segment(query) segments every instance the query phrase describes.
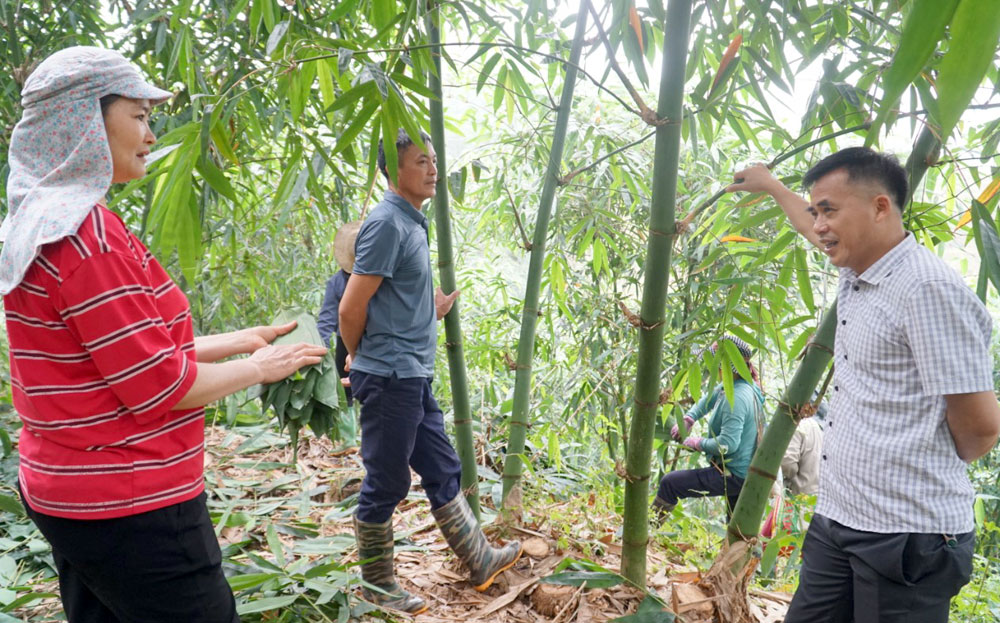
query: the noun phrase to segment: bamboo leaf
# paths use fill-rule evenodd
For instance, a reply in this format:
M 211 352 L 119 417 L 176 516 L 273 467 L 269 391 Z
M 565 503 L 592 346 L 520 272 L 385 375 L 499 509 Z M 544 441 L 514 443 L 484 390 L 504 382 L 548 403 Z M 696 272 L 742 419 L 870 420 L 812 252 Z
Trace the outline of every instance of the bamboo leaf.
M 910 11 L 903 23 L 899 44 L 888 70 L 883 74 L 882 83 L 883 96 L 875 119 L 869 131 L 866 141 L 866 145 L 874 144 L 880 128 L 906 88 L 916 78 L 927 63 L 956 11 L 960 0 L 912 0 Z
M 694 359 L 688 364 L 687 382 L 689 394 L 696 403 L 701 397 L 702 373 L 702 366 L 700 360 Z
M 501 60 L 502 56 L 500 53 L 495 53 L 484 65 L 478 76 L 477 80 L 476 93 L 479 94 L 497 63 Z
M 271 0 L 253 0 L 249 16 L 250 32 L 250 37 L 252 41 L 255 40 L 259 31 L 262 18 L 263 10 L 262 6 L 264 2 L 268 2 Z
M 209 160 L 204 157 L 200 158 L 196 167 L 198 171 L 209 185 L 220 194 L 234 202 L 238 202 L 235 191 L 224 173 Z
M 372 0 L 372 22 L 378 30 L 382 30 L 392 22 L 396 14 L 396 0 Z
M 274 52 L 275 52 L 287 33 L 291 24 L 290 20 L 285 20 L 280 23 L 271 31 L 265 46 L 265 55 L 274 59 Z
M 392 81 L 404 86 L 410 91 L 430 99 L 435 97 L 431 91 L 421 82 L 411 77 L 401 73 L 394 73 L 389 76 Z
M 349 13 L 353 13 L 357 6 L 358 0 L 339 0 L 338 4 L 336 4 L 332 12 L 326 18 L 331 22 L 336 22 L 338 21 Z
M 237 613 L 242 615 L 273 610 L 279 610 L 293 604 L 297 599 L 299 595 L 285 595 L 281 596 L 265 598 L 251 601 L 237 605 Z
M 505 93 L 504 86 L 506 83 L 507 68 L 505 64 L 499 71 L 497 77 L 497 83 L 494 88 L 493 99 L 493 108 L 494 112 L 498 111 L 503 102 Z
M 995 0 L 962 0 L 954 13 L 950 29 L 950 46 L 939 66 L 937 85 L 939 124 L 941 130 L 940 141 L 945 142 L 974 96 L 986 73 L 994 63 L 994 57 L 1000 37 L 1000 19 L 997 15 L 998 6 Z
M 323 111 L 325 112 L 328 125 L 332 126 L 334 122 L 334 116 L 329 111 L 336 101 L 335 87 L 334 86 L 332 72 L 327 59 L 318 60 L 316 69 L 317 81 L 319 85 L 321 98 L 320 100 Z
M 620 585 L 626 581 L 623 576 L 607 571 L 565 571 L 545 577 L 540 580 L 546 583 L 560 585 L 579 586 L 586 582 L 588 588 L 607 588 Z
M 384 102 L 381 107 L 380 114 L 381 125 L 383 136 L 383 150 L 385 155 L 386 169 L 390 180 L 398 180 L 398 152 L 396 146 L 396 138 L 398 134 L 399 120 L 390 102 Z
M 238 575 L 226 578 L 232 590 L 235 592 L 257 587 L 272 579 L 282 577 L 277 573 L 255 573 L 251 574 L 246 574 Z
M 368 124 L 375 112 L 378 108 L 380 103 L 376 98 L 369 102 L 357 113 L 352 121 L 340 136 L 330 155 L 334 155 L 342 151 L 348 146 L 352 144 L 355 139 Z
M 740 376 L 748 380 L 752 378 L 746 362 L 736 346 L 731 340 L 720 340 L 720 344 L 724 355 L 723 362 L 723 368 L 730 368 L 730 379 L 733 380 L 732 373 L 732 368 L 735 367 Z
M 633 2 L 629 7 L 629 23 L 635 35 L 641 53 L 645 54 L 645 47 L 643 37 L 642 21 Z
M 1000 236 L 997 231 L 996 225 L 985 206 L 977 201 L 973 201 L 972 212 L 973 231 L 975 240 L 982 262 L 983 270 L 996 289 L 1000 292 Z M 985 301 L 985 292 L 981 292 L 980 297 Z
M 216 148 L 222 156 L 234 164 L 239 165 L 239 161 L 231 144 L 226 131 L 221 123 L 217 123 L 210 129 L 210 134 L 212 141 Z
M 373 81 L 369 80 L 361 83 L 350 89 L 335 100 L 326 110 L 328 113 L 351 106 L 361 99 L 376 95 L 377 88 Z
M 706 99 L 711 100 L 713 95 L 720 84 L 725 82 L 725 78 L 732 74 L 730 66 L 736 57 L 743 40 L 742 34 L 737 34 L 728 46 L 724 53 Z
M 266 530 L 266 537 L 270 551 L 275 557 L 276 562 L 280 567 L 284 567 L 286 564 L 283 545 L 278 537 L 275 529 L 273 523 L 268 523 Z
M 16 498 L 4 494 L 0 494 L 0 511 L 3 511 L 11 513 L 19 517 L 25 516 L 25 511 L 21 503 Z
M 275 14 L 275 9 L 274 0 L 264 0 L 262 3 L 262 19 L 266 29 L 270 31 L 274 29 L 277 22 L 277 17 Z
M 805 250 L 801 247 L 797 247 L 794 252 L 796 265 L 795 272 L 800 294 L 804 303 L 810 312 L 815 311 L 815 306 L 810 278 L 809 269 Z

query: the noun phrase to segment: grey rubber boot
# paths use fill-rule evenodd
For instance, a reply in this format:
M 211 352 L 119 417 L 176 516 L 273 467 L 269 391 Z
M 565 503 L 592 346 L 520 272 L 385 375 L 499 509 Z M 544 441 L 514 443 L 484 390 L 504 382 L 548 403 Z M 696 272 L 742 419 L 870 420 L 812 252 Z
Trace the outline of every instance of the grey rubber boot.
M 362 592 L 365 599 L 381 607 L 390 608 L 413 614 L 420 614 L 429 608 L 423 599 L 404 590 L 396 581 L 394 574 L 394 543 L 392 519 L 380 524 L 361 522 L 355 515 L 354 523 L 359 552 L 359 560 L 374 559 L 361 565 L 362 576 L 365 581 L 385 591 L 385 593 L 375 592 L 363 587 Z
M 464 496 L 460 493 L 450 502 L 432 512 L 449 545 L 456 554 L 467 566 L 471 574 L 470 581 L 478 592 L 484 592 L 500 573 L 513 566 L 521 555 L 522 550 L 520 542 L 514 541 L 501 548 L 493 548 L 486 538 Z

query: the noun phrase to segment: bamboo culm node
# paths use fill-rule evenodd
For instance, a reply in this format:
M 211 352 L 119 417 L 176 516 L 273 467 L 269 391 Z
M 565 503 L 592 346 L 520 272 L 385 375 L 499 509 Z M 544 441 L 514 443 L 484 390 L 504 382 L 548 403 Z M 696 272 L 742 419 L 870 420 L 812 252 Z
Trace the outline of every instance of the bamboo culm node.
M 757 474 L 773 482 L 777 480 L 777 475 L 771 473 L 759 468 L 752 466 L 748 467 L 749 471 Z

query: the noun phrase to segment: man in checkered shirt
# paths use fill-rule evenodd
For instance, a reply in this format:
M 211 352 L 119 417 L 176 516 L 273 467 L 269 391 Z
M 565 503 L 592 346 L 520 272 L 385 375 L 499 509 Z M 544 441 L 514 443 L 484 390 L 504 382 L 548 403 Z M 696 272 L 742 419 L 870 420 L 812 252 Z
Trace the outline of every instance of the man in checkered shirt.
M 967 475 L 967 464 L 991 451 L 1000 430 L 1000 408 L 994 393 L 989 345 L 991 319 L 983 305 L 951 268 L 904 229 L 901 210 L 908 197 L 906 173 L 895 158 L 864 148 L 848 148 L 823 159 L 802 180 L 811 193 L 809 203 L 788 189 L 761 164 L 739 172 L 729 191 L 767 192 L 778 202 L 794 227 L 839 266 L 838 323 L 834 350 L 835 376 L 820 471 L 820 490 L 815 515 L 804 543 L 800 583 L 784 622 L 947 622 L 950 600 L 970 578 L 974 547 L 973 490 Z

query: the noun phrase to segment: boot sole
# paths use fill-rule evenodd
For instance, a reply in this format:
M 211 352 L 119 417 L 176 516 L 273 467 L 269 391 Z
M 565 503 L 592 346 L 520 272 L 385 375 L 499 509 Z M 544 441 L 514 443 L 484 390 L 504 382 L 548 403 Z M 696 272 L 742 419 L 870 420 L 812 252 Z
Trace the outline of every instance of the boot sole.
M 429 605 L 425 603 L 422 607 L 416 610 L 410 611 L 392 607 L 387 605 L 377 603 L 376 601 L 364 600 L 382 610 L 396 612 L 397 612 L 414 616 L 425 613 L 429 610 Z
M 521 545 L 517 554 L 511 562 L 499 569 L 493 574 L 483 583 L 477 586 L 474 586 L 474 590 L 478 592 L 485 592 L 492 584 L 498 575 L 514 566 L 515 563 L 519 560 L 523 553 L 523 545 Z
M 365 601 L 373 605 L 382 610 L 397 612 L 414 616 L 425 613 L 429 610 L 429 605 L 425 603 L 422 607 L 416 610 L 410 611 L 399 608 L 396 608 L 385 604 L 381 604 L 362 592 L 361 598 Z

